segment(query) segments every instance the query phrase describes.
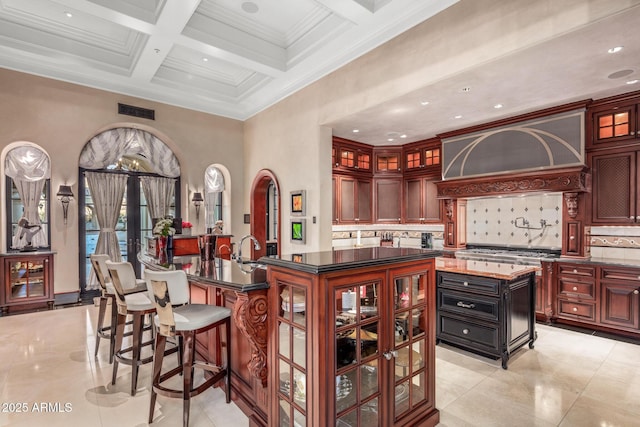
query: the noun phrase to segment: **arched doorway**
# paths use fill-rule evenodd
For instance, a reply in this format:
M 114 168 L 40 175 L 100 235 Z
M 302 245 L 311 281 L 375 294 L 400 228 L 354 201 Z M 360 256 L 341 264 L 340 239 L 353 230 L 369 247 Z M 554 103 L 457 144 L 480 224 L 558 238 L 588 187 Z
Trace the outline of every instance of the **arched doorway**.
M 252 185 L 250 214 L 251 222 L 251 233 L 260 243 L 261 248 L 257 251 L 252 245 L 252 259 L 257 259 L 268 254 L 280 254 L 281 250 L 279 242 L 281 234 L 280 193 L 279 185 L 276 177 L 273 172 L 267 169 L 263 169 L 257 173 Z

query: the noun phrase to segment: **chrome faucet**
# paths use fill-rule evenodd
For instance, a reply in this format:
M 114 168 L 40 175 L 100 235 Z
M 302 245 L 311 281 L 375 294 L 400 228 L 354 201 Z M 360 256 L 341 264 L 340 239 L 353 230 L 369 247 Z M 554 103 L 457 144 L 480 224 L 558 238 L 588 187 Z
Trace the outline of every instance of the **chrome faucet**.
M 238 250 L 236 260 L 238 263 L 242 263 L 242 245 L 244 241 L 248 238 L 252 240 L 254 243 L 254 249 L 260 251 L 261 247 L 258 241 L 254 236 L 249 234 L 242 237 L 238 245 Z
M 229 251 L 229 253 L 233 254 L 233 250 L 232 245 L 233 247 L 234 243 L 231 243 L 231 246 L 227 244 L 223 244 L 218 247 L 217 250 L 217 255 L 220 256 L 223 248 L 227 248 Z

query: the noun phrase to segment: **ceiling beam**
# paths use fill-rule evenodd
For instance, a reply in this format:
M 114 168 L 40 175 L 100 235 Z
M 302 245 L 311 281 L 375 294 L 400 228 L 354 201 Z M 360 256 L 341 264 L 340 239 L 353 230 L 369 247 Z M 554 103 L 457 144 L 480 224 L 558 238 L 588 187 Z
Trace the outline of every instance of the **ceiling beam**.
M 370 18 L 373 13 L 373 11 L 365 7 L 359 2 L 355 0 L 315 0 L 336 14 L 356 24 L 359 24 Z

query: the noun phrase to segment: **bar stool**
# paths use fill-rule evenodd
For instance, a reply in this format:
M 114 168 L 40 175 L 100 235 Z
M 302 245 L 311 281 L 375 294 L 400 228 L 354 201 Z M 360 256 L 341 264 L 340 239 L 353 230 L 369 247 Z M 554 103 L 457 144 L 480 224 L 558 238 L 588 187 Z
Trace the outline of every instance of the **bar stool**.
M 110 343 L 109 359 L 109 363 L 113 363 L 113 358 L 115 343 L 117 314 L 114 288 L 111 282 L 105 261 L 110 260 L 109 255 L 103 254 L 90 254 L 91 263 L 101 288 L 101 295 L 99 299 L 99 310 L 96 331 L 95 358 L 98 354 L 100 341 L 102 339 L 109 339 Z M 125 292 L 124 294 L 142 292 L 147 290 L 146 281 L 142 279 L 136 279 L 136 287 Z M 106 313 L 106 308 L 109 302 L 111 302 L 111 321 L 108 326 L 104 326 L 104 320 Z
M 135 396 L 137 385 L 138 370 L 141 365 L 153 361 L 152 356 L 141 358 L 141 351 L 144 346 L 153 344 L 153 331 L 151 327 L 145 328 L 144 319 L 147 315 L 155 314 L 155 306 L 150 299 L 147 292 L 127 293 L 126 291 L 134 288 L 136 283 L 135 273 L 132 265 L 128 262 L 119 262 L 105 261 L 115 291 L 117 314 L 112 380 L 112 384 L 116 383 L 118 364 L 123 363 L 132 366 L 131 395 Z M 133 317 L 132 343 L 130 347 L 122 348 L 122 344 L 127 314 Z M 143 343 L 143 336 L 144 330 L 152 330 L 152 339 Z M 126 357 L 125 354 L 131 352 L 131 357 Z
M 168 397 L 183 399 L 183 426 L 187 427 L 189 422 L 190 400 L 221 380 L 225 381 L 226 402 L 230 403 L 230 318 L 231 312 L 228 308 L 203 304 L 189 304 L 189 286 L 186 275 L 183 270 L 163 272 L 146 270 L 147 287 L 153 290 L 157 315 L 154 320 L 157 325 L 149 416 L 149 423 L 152 424 L 157 394 Z M 224 324 L 226 336 L 226 361 L 225 366 L 195 360 L 195 350 L 196 334 L 220 327 Z M 161 373 L 167 338 L 179 336 L 183 355 L 181 365 L 166 372 Z M 197 387 L 193 380 L 193 368 L 201 368 L 213 374 Z M 182 390 L 169 388 L 162 383 L 178 374 L 182 374 L 183 379 Z

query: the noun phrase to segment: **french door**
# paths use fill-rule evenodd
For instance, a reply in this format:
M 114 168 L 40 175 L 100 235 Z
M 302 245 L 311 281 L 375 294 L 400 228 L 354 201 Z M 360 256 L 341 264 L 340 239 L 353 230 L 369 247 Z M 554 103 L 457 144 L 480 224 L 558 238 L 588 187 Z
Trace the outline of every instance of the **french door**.
M 128 175 L 127 183 L 120 210 L 120 214 L 115 229 L 119 244 L 120 251 L 123 261 L 128 261 L 132 263 L 139 278 L 141 273 L 141 266 L 137 258 L 137 253 L 146 248 L 147 238 L 152 236 L 152 221 L 148 211 L 147 202 L 140 181 L 140 176 L 154 175 L 130 171 L 116 172 L 108 171 L 112 173 L 124 173 Z M 80 252 L 79 256 L 80 266 L 80 282 L 81 290 L 83 294 L 90 278 L 91 266 L 89 256 L 94 253 L 100 229 L 95 212 L 94 202 L 84 175 L 84 171 L 81 170 L 78 191 Z M 175 202 L 180 200 L 180 182 L 179 177 L 176 181 L 173 199 L 170 206 L 169 214 L 176 218 L 180 218 L 180 204 Z

